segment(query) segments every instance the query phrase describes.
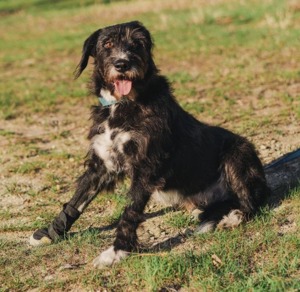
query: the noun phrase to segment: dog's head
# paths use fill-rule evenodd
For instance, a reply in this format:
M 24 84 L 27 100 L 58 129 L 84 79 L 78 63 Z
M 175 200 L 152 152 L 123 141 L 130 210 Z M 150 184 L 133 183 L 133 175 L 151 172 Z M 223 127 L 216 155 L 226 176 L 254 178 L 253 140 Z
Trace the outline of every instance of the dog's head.
M 96 83 L 101 83 L 101 85 L 95 84 L 96 90 L 95 94 L 99 94 L 98 90 L 102 88 L 108 89 L 118 99 L 124 96 L 129 96 L 135 89 L 135 85 L 144 81 L 156 71 L 151 52 L 153 44 L 149 31 L 143 25 L 137 21 L 130 22 L 107 27 L 96 31 L 84 41 L 82 57 L 77 69 L 75 77 L 79 77 L 82 72 L 87 66 L 89 57 L 93 57 L 95 61 L 94 66 L 94 73 L 93 78 Z

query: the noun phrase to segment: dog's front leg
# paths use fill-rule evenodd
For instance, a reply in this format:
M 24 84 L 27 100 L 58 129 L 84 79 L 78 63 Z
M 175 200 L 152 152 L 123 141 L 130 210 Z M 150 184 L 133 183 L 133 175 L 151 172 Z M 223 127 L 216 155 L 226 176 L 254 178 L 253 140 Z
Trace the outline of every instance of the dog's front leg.
M 63 205 L 63 209 L 54 219 L 48 228 L 43 228 L 35 231 L 30 238 L 30 245 L 37 246 L 51 243 L 52 241 L 63 237 L 70 229 L 73 224 L 77 220 L 84 210 L 96 196 L 100 191 L 107 189 L 112 189 L 115 184 L 116 176 L 108 172 L 107 171 L 105 166 L 101 160 L 93 153 L 87 163 L 87 168 L 83 175 L 78 179 L 75 193 L 69 202 Z
M 132 199 L 132 203 L 126 207 L 116 229 L 116 238 L 112 246 L 100 254 L 93 262 L 95 267 L 102 268 L 106 266 L 110 266 L 128 256 L 132 250 L 136 247 L 137 241 L 137 235 L 136 231 L 140 223 L 144 221 L 143 211 L 150 197 L 151 193 L 141 186 L 141 184 L 137 183 L 132 186 L 129 192 L 129 195 Z

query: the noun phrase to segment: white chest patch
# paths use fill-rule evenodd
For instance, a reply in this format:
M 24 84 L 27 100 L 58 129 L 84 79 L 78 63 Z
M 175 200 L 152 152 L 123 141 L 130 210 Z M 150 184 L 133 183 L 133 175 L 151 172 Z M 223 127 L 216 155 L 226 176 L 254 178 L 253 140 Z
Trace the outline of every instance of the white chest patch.
M 104 129 L 103 133 L 94 136 L 92 140 L 92 147 L 97 155 L 102 159 L 108 171 L 115 172 L 121 171 L 125 167 L 119 159 L 120 155 L 124 155 L 124 144 L 130 140 L 131 138 L 130 132 L 125 132 L 118 129 L 110 129 L 107 122 L 104 123 Z
M 116 98 L 111 94 L 109 90 L 103 89 L 101 89 L 100 93 L 100 97 L 101 95 L 106 100 L 111 102 L 115 102 L 116 100 Z

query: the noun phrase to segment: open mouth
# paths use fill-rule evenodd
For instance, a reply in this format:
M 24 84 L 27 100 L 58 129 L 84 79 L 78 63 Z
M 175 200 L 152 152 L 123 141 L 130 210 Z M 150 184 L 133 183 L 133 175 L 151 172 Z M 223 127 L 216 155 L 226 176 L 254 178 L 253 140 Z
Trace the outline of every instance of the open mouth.
M 115 87 L 115 89 L 120 96 L 125 96 L 129 94 L 131 90 L 132 86 L 132 82 L 131 80 L 121 79 L 116 79 L 113 83 Z

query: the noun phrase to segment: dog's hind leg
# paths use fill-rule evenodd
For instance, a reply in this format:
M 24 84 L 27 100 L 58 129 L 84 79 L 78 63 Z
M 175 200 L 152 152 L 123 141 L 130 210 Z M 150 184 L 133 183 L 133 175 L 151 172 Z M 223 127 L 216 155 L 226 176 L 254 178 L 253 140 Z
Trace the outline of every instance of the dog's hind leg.
M 77 180 L 77 187 L 75 193 L 69 202 L 63 205 L 63 210 L 54 219 L 48 228 L 43 228 L 36 231 L 33 234 L 30 238 L 30 245 L 37 246 L 51 243 L 52 241 L 63 237 L 70 229 L 73 224 L 79 217 L 83 211 L 96 196 L 100 192 L 105 189 L 107 190 L 113 188 L 115 184 L 116 178 L 114 175 L 108 173 L 103 163 L 96 155 L 92 154 L 90 159 L 86 162 L 87 168 L 83 175 Z
M 243 221 L 248 219 L 255 214 L 260 206 L 263 206 L 269 193 L 262 165 L 251 143 L 249 143 L 245 138 L 239 138 L 226 154 L 223 161 L 223 167 L 222 171 L 225 179 L 225 186 L 230 198 L 224 201 L 220 200 L 220 201 L 217 200 L 205 207 L 203 213 L 200 214 L 199 219 L 202 221 L 196 231 L 196 233 L 202 233 L 210 231 L 216 228 L 220 229 L 233 228 L 237 226 Z
M 233 228 L 239 225 L 243 221 L 243 216 L 242 212 L 238 210 L 239 204 L 237 200 L 233 199 L 229 199 L 224 201 L 218 201 L 211 203 L 203 208 L 203 211 L 199 214 L 200 225 L 196 228 L 195 233 L 198 234 L 209 232 L 215 229 L 216 227 L 221 229 L 226 228 Z

